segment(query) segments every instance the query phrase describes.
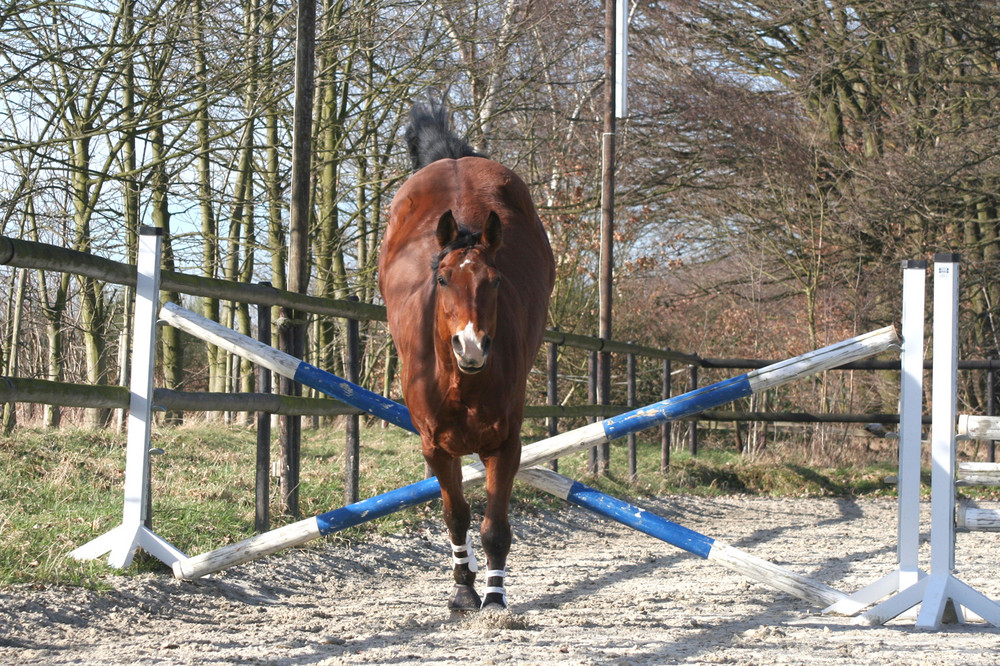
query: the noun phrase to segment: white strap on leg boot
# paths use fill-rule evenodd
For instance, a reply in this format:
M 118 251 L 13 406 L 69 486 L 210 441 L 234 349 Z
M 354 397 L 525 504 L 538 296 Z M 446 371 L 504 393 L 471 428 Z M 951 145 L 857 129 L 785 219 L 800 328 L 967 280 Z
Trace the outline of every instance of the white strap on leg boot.
M 504 607 L 507 607 L 507 599 L 505 589 L 503 582 L 506 574 L 504 570 L 488 570 L 486 573 L 486 580 L 488 585 L 485 589 L 483 598 L 483 602 L 485 606 L 486 595 L 493 593 L 501 595 Z M 501 579 L 501 586 L 490 586 L 489 583 L 490 579 L 497 577 Z
M 453 555 L 453 564 L 456 566 L 467 563 L 469 571 L 474 573 L 478 571 L 478 563 L 473 552 L 471 535 L 467 533 L 466 545 L 456 545 L 449 540 Z M 460 556 L 459 553 L 465 553 Z

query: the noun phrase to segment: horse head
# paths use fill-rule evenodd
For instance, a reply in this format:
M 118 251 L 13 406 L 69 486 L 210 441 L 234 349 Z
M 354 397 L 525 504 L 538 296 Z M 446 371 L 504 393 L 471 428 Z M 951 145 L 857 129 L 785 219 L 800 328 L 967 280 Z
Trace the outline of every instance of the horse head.
M 482 231 L 473 233 L 459 226 L 451 210 L 441 216 L 435 233 L 440 251 L 432 263 L 436 291 L 435 306 L 435 322 L 439 345 L 446 345 L 448 349 L 444 354 L 453 356 L 460 372 L 467 374 L 475 374 L 484 370 L 496 331 L 498 295 L 501 277 L 495 263 L 495 256 L 502 239 L 502 222 L 495 212 L 490 213 Z

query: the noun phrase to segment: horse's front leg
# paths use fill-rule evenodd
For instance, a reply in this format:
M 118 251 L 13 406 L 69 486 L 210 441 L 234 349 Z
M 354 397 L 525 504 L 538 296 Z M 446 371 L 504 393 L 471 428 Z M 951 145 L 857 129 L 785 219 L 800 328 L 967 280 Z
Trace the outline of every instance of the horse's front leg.
M 489 455 L 480 455 L 485 467 L 486 477 L 487 507 L 481 529 L 483 548 L 486 554 L 489 569 L 486 574 L 487 583 L 482 609 L 507 609 L 507 601 L 505 585 L 506 563 L 512 540 L 512 534 L 508 516 L 509 505 L 514 478 L 518 470 L 520 458 L 520 442 L 516 441 Z
M 435 447 L 425 447 L 424 456 L 440 484 L 443 503 L 443 519 L 448 529 L 453 561 L 453 571 L 455 584 L 449 604 L 450 609 L 459 611 L 478 610 L 481 606 L 481 600 L 474 587 L 478 565 L 473 552 L 469 531 L 471 520 L 471 510 L 464 496 L 462 485 L 461 461 L 450 456 Z

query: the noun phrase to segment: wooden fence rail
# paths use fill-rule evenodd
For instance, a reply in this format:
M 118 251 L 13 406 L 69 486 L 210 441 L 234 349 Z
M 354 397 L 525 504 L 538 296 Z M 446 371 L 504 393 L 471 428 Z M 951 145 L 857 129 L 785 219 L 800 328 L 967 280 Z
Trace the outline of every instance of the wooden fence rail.
M 549 396 L 546 405 L 528 405 L 525 410 L 526 419 L 547 419 L 550 436 L 558 431 L 558 418 L 608 418 L 626 411 L 630 405 L 598 405 L 593 397 L 584 405 L 559 405 L 557 399 L 558 382 L 567 378 L 558 373 L 558 346 L 582 349 L 591 354 L 615 353 L 625 355 L 628 361 L 627 385 L 630 404 L 635 402 L 636 357 L 661 360 L 663 378 L 663 398 L 670 397 L 673 368 L 688 375 L 688 390 L 697 387 L 699 368 L 754 369 L 769 365 L 771 361 L 707 358 L 679 352 L 548 329 L 543 339 L 547 343 Z M 239 283 L 169 271 L 161 271 L 161 289 L 189 295 L 257 305 L 259 317 L 271 306 L 354 321 L 386 321 L 385 308 L 379 305 L 311 296 L 274 288 L 268 284 Z M 269 420 L 262 417 L 264 413 L 294 416 L 352 416 L 358 413 L 354 408 L 330 399 L 303 398 L 275 393 L 204 393 L 157 389 L 153 395 L 157 406 L 173 411 L 258 412 L 261 440 L 269 440 Z M 0 265 L 67 273 L 98 279 L 108 283 L 131 286 L 136 284 L 136 266 L 44 243 L 0 236 Z M 81 385 L 16 378 L 0 378 L 0 402 L 25 402 L 89 408 L 120 408 L 128 406 L 129 391 L 126 387 Z M 898 423 L 898 414 L 838 414 L 715 410 L 688 419 L 688 445 L 693 455 L 698 449 L 697 421 L 817 423 Z M 844 364 L 840 369 L 899 370 L 899 361 L 865 361 Z M 961 369 L 988 370 L 991 382 L 1000 361 L 993 359 L 958 362 Z M 670 424 L 661 427 L 661 468 L 669 466 Z M 349 466 L 355 468 L 358 434 L 349 430 L 347 446 Z M 634 442 L 629 442 L 629 474 L 635 473 Z M 359 490 L 347 469 L 349 501 Z M 259 453 L 267 453 L 268 442 L 258 441 Z M 592 469 L 596 470 L 599 453 L 592 452 Z M 267 343 L 270 335 L 263 329 L 259 336 Z M 266 515 L 257 529 L 266 529 Z
M 162 290 L 249 304 L 287 307 L 296 311 L 367 321 L 386 321 L 385 307 L 379 305 L 305 295 L 260 284 L 235 282 L 168 271 L 161 271 L 161 286 Z M 0 236 L 0 265 L 63 272 L 102 280 L 109 283 L 135 287 L 136 281 L 135 266 L 73 250 L 37 242 Z M 651 358 L 669 359 L 683 363 L 701 364 L 703 360 L 698 356 L 674 351 L 564 332 L 550 330 L 545 333 L 545 341 L 560 345 L 594 351 L 617 353 L 633 353 Z
M 158 388 L 154 392 L 154 404 L 159 408 L 179 411 L 202 412 L 257 412 L 305 416 L 343 416 L 356 415 L 364 413 L 334 399 L 297 397 L 268 393 L 235 393 L 189 392 Z M 0 377 L 0 403 L 13 402 L 55 405 L 82 408 L 127 408 L 129 399 L 129 388 L 104 385 L 96 386 L 22 378 Z M 778 423 L 878 423 L 888 425 L 898 423 L 899 414 L 828 413 L 776 411 L 762 412 L 745 412 L 725 410 L 709 410 L 682 420 L 714 422 L 754 421 Z M 628 411 L 630 405 L 527 405 L 524 416 L 531 419 L 560 418 L 609 418 Z

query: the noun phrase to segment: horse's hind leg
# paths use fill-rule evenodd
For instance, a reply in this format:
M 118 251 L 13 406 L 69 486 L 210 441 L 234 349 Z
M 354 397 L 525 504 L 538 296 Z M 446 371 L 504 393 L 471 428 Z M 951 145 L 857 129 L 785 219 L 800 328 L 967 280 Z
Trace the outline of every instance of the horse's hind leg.
M 429 456 L 425 450 L 425 458 L 438 479 L 441 489 L 443 504 L 443 518 L 448 529 L 453 559 L 455 585 L 449 604 L 450 609 L 459 611 L 478 610 L 481 606 L 481 600 L 474 588 L 474 584 L 478 567 L 469 537 L 469 529 L 471 522 L 471 510 L 464 496 L 461 479 L 461 461 L 453 458 L 435 449 Z
M 481 456 L 486 470 L 487 507 L 481 530 L 482 541 L 488 564 L 486 593 L 483 599 L 482 609 L 507 609 L 507 601 L 505 588 L 506 562 L 512 540 L 512 534 L 508 516 L 509 505 L 514 478 L 518 470 L 520 445 L 517 441 L 517 446 L 509 447 L 494 455 Z

